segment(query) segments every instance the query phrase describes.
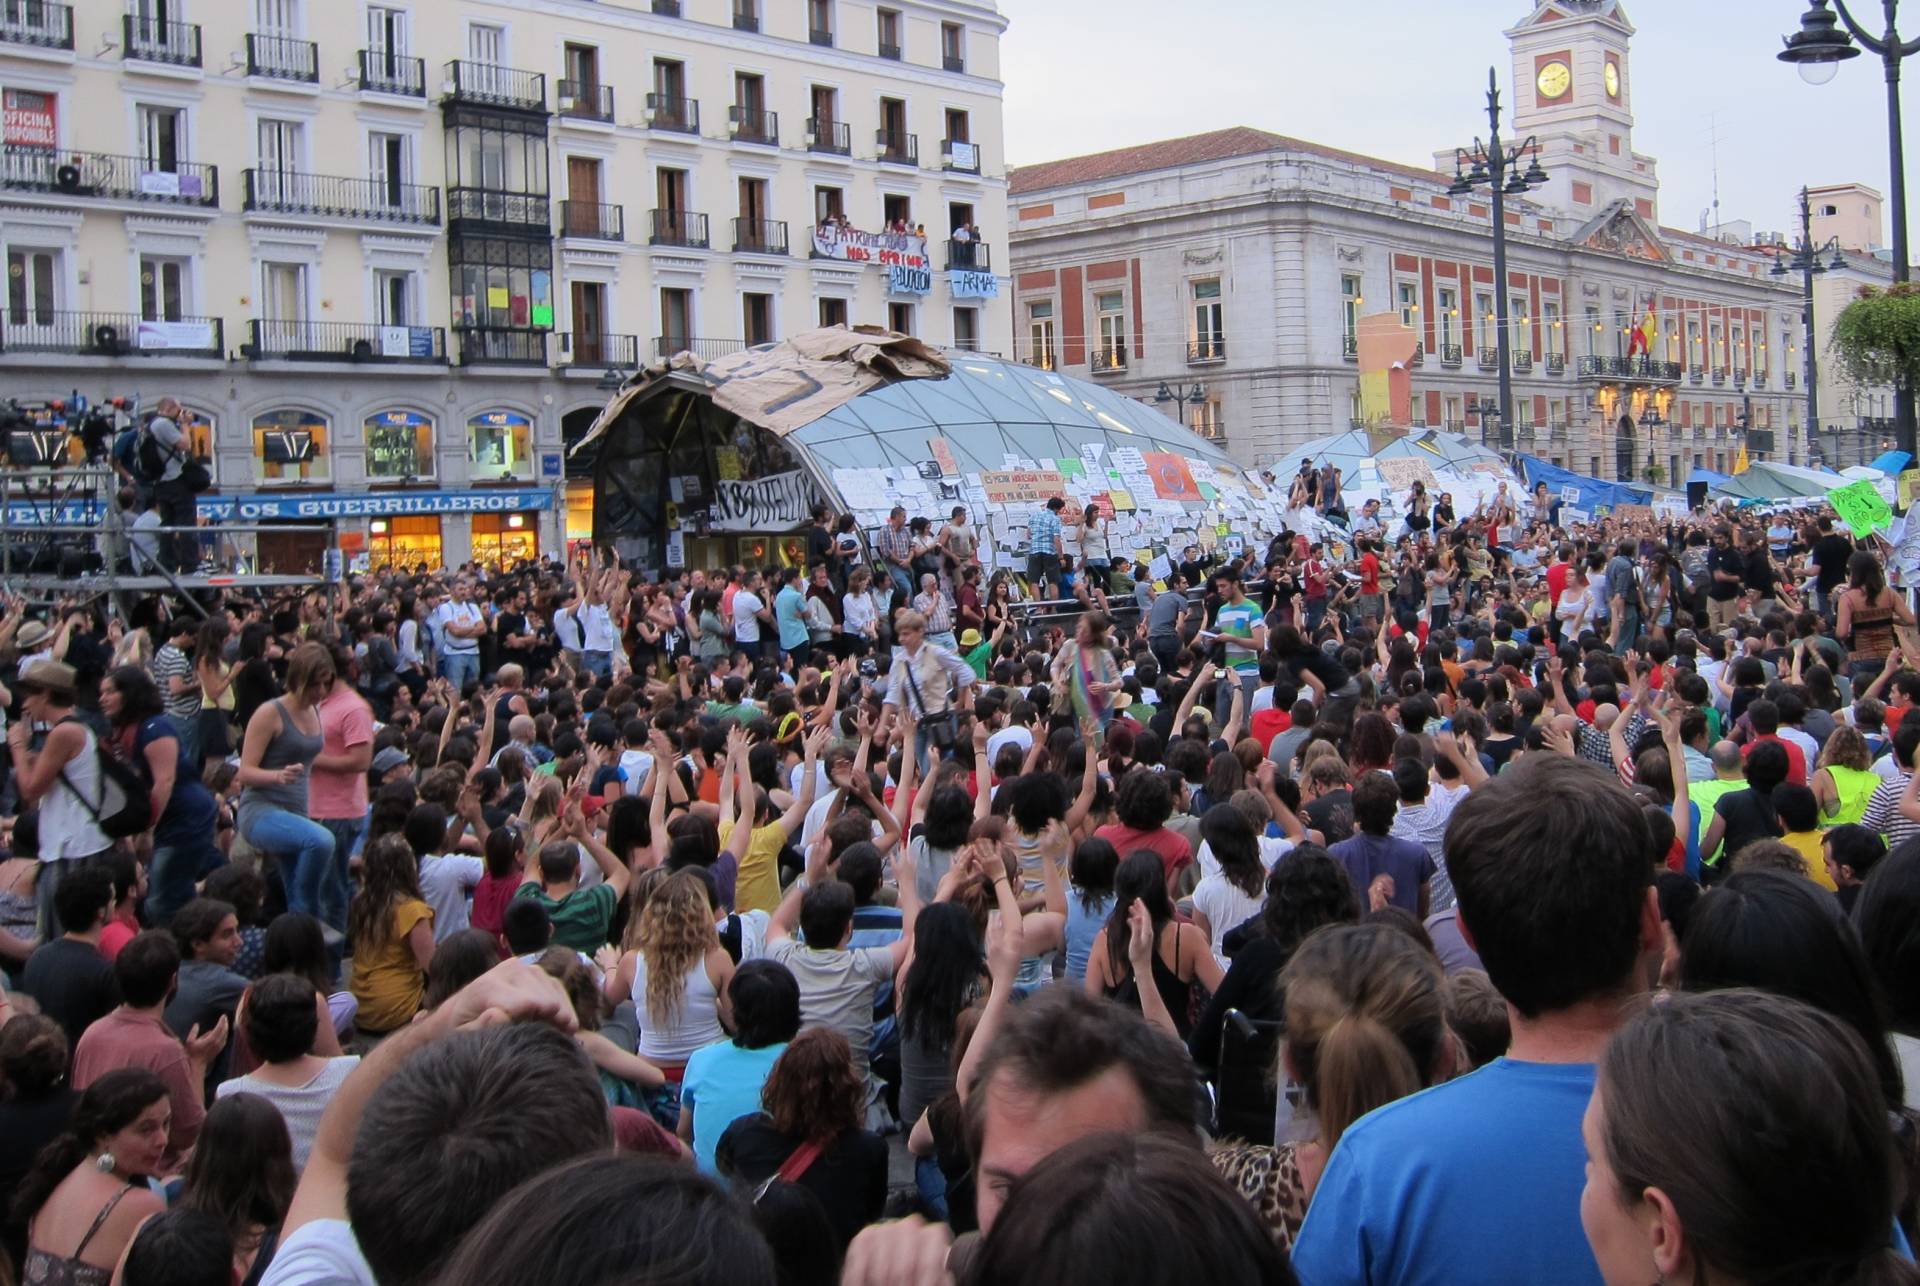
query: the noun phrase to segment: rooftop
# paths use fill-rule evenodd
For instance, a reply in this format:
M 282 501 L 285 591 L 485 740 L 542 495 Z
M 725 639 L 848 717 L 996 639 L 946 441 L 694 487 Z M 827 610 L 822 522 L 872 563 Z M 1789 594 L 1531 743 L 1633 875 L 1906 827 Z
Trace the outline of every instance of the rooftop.
M 1352 163 L 1414 179 L 1450 181 L 1450 177 L 1424 167 L 1407 166 L 1245 126 L 1238 126 L 1206 133 L 1014 168 L 1009 175 L 1009 191 L 1018 194 L 1077 184 L 1107 181 L 1190 165 L 1272 153 L 1296 153 Z

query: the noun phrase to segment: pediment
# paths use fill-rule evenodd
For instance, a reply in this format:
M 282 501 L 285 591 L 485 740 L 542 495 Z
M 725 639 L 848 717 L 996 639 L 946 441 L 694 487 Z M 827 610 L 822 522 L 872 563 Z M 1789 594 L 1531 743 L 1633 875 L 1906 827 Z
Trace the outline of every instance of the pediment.
M 1671 262 L 1671 256 L 1652 226 L 1638 214 L 1629 201 L 1622 199 L 1612 203 L 1579 228 L 1569 239 L 1570 244 L 1579 248 L 1659 263 Z

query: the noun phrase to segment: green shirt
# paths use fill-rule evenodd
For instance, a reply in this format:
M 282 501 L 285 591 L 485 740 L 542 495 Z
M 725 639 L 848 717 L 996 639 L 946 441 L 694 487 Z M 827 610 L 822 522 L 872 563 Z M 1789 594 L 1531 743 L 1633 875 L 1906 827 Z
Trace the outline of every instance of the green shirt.
M 612 918 L 619 899 L 611 885 L 603 883 L 584 888 L 576 888 L 561 899 L 555 901 L 538 883 L 525 883 L 516 892 L 515 897 L 535 900 L 547 910 L 552 926 L 552 945 L 564 946 L 590 955 L 607 944 Z
M 984 639 L 979 645 L 963 654 L 963 658 L 971 668 L 979 679 L 986 680 L 988 665 L 991 659 L 991 644 Z
M 1710 781 L 1689 783 L 1688 797 L 1699 809 L 1700 817 L 1696 841 L 1703 838 L 1706 829 L 1714 815 L 1715 804 L 1721 796 L 1747 788 L 1747 783 L 1740 779 L 1725 781 L 1716 778 Z M 1714 853 L 1701 852 L 1702 862 L 1711 863 L 1715 861 L 1715 854 L 1723 850 L 1723 846 Z
M 710 716 L 723 721 L 729 720 L 743 724 L 748 723 L 758 717 L 761 712 L 757 706 L 749 702 L 733 704 L 717 701 L 708 701 L 704 711 Z

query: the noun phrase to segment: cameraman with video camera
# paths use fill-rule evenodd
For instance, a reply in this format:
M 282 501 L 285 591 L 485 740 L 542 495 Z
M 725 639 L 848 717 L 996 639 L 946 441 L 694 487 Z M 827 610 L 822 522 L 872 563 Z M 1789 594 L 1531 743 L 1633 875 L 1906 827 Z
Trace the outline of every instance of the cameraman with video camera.
M 182 406 L 172 395 L 157 400 L 155 413 L 138 428 L 133 450 L 134 467 L 132 471 L 138 483 L 152 488 L 154 508 L 158 510 L 161 527 L 186 529 L 163 534 L 159 546 L 164 566 L 176 573 L 193 573 L 200 564 L 200 553 L 195 496 L 204 486 L 196 487 L 187 472 L 189 467 L 204 474 L 204 467 L 192 459 L 186 434 L 181 426 Z

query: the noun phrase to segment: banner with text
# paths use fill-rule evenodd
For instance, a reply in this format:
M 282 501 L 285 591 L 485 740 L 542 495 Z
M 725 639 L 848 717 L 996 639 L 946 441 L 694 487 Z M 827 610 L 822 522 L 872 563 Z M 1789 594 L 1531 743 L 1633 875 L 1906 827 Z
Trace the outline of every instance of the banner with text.
M 898 266 L 930 269 L 926 237 L 912 234 L 867 232 L 843 226 L 816 225 L 813 234 L 814 257 L 857 263 L 875 263 L 885 266 Z
M 982 487 L 989 502 L 997 504 L 1041 503 L 1054 497 L 1067 498 L 1065 475 L 1055 471 L 986 471 L 981 474 Z
M 808 522 L 813 490 L 802 472 L 794 471 L 752 480 L 722 480 L 715 483 L 709 526 L 716 531 L 778 531 L 796 528 Z

